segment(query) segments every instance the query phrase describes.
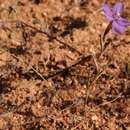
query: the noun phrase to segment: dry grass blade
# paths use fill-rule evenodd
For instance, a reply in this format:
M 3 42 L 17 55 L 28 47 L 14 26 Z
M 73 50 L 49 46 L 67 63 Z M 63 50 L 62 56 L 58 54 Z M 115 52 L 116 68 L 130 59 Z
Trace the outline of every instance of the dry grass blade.
M 119 93 L 113 100 L 104 102 L 104 103 L 98 105 L 99 107 L 102 106 L 109 104 L 110 104 L 121 98 L 122 94 L 123 93 Z
M 30 66 L 30 68 L 43 80 L 47 80 L 43 77 L 45 76 L 41 76 L 43 75 L 37 71 L 33 66 Z M 13 54 L 11 54 L 11 56 L 23 63 L 23 62 L 27 64 L 28 66 L 28 63 L 27 63 L 20 58 Z
M 104 70 L 100 72 L 99 72 L 91 83 L 87 86 L 86 91 L 86 100 L 88 103 L 89 94 L 92 89 L 93 84 L 100 78 L 104 71 Z

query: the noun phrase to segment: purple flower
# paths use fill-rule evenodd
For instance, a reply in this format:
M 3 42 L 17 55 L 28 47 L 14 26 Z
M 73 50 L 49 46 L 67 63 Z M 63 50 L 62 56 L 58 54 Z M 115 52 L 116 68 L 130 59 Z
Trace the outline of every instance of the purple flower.
M 112 26 L 111 24 L 112 28 L 111 26 L 112 29 L 112 32 L 119 34 L 122 34 L 125 30 L 126 27 L 130 26 L 130 22 L 126 19 L 122 17 L 121 16 L 122 13 L 124 9 L 124 5 L 120 2 L 116 3 L 114 7 L 111 9 L 107 3 L 106 5 L 106 3 L 102 5 L 102 10 L 104 11 L 105 15 L 109 22 L 111 22 Z

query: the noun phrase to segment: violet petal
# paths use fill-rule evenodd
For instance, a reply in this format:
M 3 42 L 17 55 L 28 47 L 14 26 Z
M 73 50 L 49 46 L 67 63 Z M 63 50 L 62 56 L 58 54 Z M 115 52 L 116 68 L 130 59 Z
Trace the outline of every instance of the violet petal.
M 124 7 L 123 3 L 119 2 L 117 3 L 116 3 L 112 10 L 112 11 L 115 15 L 120 14 L 123 12 L 124 8 Z
M 112 11 L 108 5 L 107 4 L 103 4 L 102 7 L 102 9 L 105 14 L 105 15 L 109 21 L 112 21 L 113 20 L 113 16 L 111 15 L 113 15 Z
M 121 25 L 122 26 L 130 26 L 130 22 L 126 19 L 121 17 L 119 19 L 118 17 L 117 23 Z
M 112 32 L 119 34 L 125 33 L 124 32 L 126 27 L 119 24 L 115 21 L 113 21 L 112 26 Z

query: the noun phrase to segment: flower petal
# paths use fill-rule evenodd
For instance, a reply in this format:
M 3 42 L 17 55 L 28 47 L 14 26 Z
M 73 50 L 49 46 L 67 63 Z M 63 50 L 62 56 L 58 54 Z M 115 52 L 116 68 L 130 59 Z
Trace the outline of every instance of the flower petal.
M 115 21 L 113 21 L 112 26 L 112 32 L 119 34 L 120 34 L 124 33 L 126 26 L 123 26 L 119 24 Z
M 121 17 L 119 19 L 118 17 L 117 23 L 121 25 L 122 26 L 127 26 L 125 27 L 130 26 L 130 22 L 126 19 Z
M 124 8 L 124 7 L 123 3 L 119 2 L 117 3 L 116 3 L 112 10 L 112 12 L 116 15 L 121 14 L 123 12 Z
M 101 9 L 102 9 L 105 14 L 105 15 L 109 21 L 112 21 L 113 19 L 112 13 L 113 14 L 111 9 L 110 8 L 107 4 L 103 4 Z

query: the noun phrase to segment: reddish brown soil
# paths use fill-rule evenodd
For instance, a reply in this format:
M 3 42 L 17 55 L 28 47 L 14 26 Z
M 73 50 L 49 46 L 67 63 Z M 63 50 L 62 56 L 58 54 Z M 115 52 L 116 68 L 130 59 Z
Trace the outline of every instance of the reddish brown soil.
M 103 0 L 1 0 L 0 3 L 0 130 L 130 130 L 130 28 L 127 28 L 126 32 L 122 35 L 117 35 L 110 32 L 106 37 L 106 42 L 110 43 L 107 47 L 103 54 L 99 57 L 101 51 L 100 42 L 100 38 L 108 24 L 108 23 L 102 12 L 99 11 Z M 125 8 L 125 15 L 129 20 L 130 16 L 130 1 L 124 0 Z M 111 5 L 115 4 L 115 0 L 109 0 L 109 4 Z

